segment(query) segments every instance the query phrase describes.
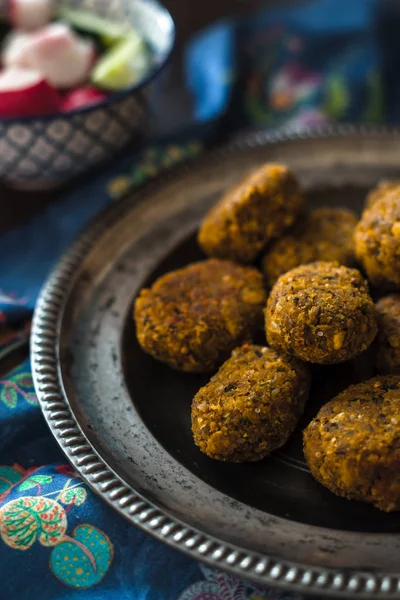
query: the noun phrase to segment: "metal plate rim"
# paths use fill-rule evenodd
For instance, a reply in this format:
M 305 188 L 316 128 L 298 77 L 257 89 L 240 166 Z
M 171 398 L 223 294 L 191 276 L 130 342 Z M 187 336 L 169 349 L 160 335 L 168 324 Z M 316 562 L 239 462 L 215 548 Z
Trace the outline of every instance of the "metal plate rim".
M 73 466 L 91 488 L 118 512 L 132 523 L 166 544 L 214 567 L 225 569 L 237 576 L 253 580 L 266 585 L 303 593 L 342 597 L 361 597 L 400 598 L 400 569 L 398 574 L 379 572 L 374 573 L 318 567 L 275 559 L 258 552 L 251 552 L 190 527 L 168 514 L 138 493 L 129 485 L 107 464 L 87 438 L 74 415 L 60 376 L 58 347 L 61 321 L 66 298 L 73 284 L 73 276 L 88 250 L 113 222 L 119 219 L 132 204 L 151 194 L 152 190 L 198 166 L 199 162 L 212 160 L 212 155 L 174 168 L 129 195 L 124 199 L 102 211 L 80 236 L 52 271 L 39 296 L 32 324 L 31 345 L 32 374 L 40 406 L 51 432 Z M 271 132 L 258 132 L 242 137 L 213 152 L 217 154 L 244 151 L 249 148 L 294 140 L 354 136 L 366 139 L 382 135 L 400 139 L 400 129 L 381 127 L 358 127 L 349 125 L 308 130 L 282 129 Z

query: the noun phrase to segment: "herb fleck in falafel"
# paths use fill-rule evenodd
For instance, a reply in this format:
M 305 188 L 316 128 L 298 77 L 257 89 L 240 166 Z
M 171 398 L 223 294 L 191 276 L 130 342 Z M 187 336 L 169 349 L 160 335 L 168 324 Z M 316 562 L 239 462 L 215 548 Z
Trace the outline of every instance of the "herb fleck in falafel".
M 367 348 L 376 336 L 377 328 L 375 307 L 368 291 L 368 284 L 357 270 L 341 266 L 336 263 L 316 262 L 298 267 L 281 276 L 273 288 L 267 303 L 266 318 L 266 329 L 268 342 L 272 347 L 312 363 L 329 364 L 342 362 L 355 357 Z
M 207 255 L 219 258 L 229 259 L 244 263 L 252 262 L 270 240 L 277 237 L 286 229 L 294 223 L 303 207 L 303 200 L 296 180 L 288 168 L 281 164 L 265 164 L 253 171 L 238 184 L 229 189 L 211 210 L 206 215 L 201 226 L 198 237 L 199 244 Z
M 400 289 L 400 187 L 388 193 L 373 204 L 371 208 L 365 209 L 355 231 L 355 246 L 356 256 L 363 266 L 369 280 L 376 286 L 391 289 Z
M 268 283 L 271 287 L 282 274 L 300 265 L 316 261 L 336 261 L 345 266 L 352 266 L 355 261 L 353 243 L 354 230 L 358 220 L 356 215 L 352 211 L 341 208 L 330 208 L 326 207 L 314 210 L 302 219 L 287 233 L 273 243 L 263 258 L 263 269 Z
M 262 275 L 254 268 L 240 266 L 228 261 L 212 259 L 193 264 L 160 277 L 150 289 L 143 289 L 136 301 L 134 311 L 138 340 L 143 349 L 156 359 L 180 370 L 194 372 L 203 372 L 212 371 L 227 358 L 234 347 L 250 339 L 252 335 L 262 324 L 263 309 L 266 299 Z
M 400 375 L 400 294 L 393 294 L 385 297 L 378 301 L 376 306 L 378 317 L 378 325 L 379 331 L 377 341 L 377 363 L 378 371 L 383 374 L 393 374 Z
M 302 412 L 309 392 L 309 375 L 307 366 L 293 358 L 280 354 L 269 348 L 252 345 L 245 345 L 236 349 L 206 386 L 200 389 L 192 401 L 192 428 L 195 442 L 203 453 L 216 460 L 235 462 L 256 461 L 264 458 L 267 454 L 283 445 L 293 431 Z
M 388 512 L 400 509 L 400 480 L 399 476 L 400 462 L 400 378 L 394 376 L 378 377 L 350 387 L 324 406 L 304 431 L 304 454 L 312 474 L 323 485 L 336 494 L 346 498 L 372 503 L 378 508 Z

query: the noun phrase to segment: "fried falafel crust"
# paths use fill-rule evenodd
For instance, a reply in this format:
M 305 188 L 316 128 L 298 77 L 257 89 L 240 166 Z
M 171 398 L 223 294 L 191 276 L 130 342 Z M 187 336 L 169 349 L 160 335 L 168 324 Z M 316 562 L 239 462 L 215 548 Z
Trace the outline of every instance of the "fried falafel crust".
M 350 387 L 322 407 L 317 415 L 304 431 L 304 454 L 312 474 L 320 483 L 339 496 L 371 503 L 381 510 L 389 512 L 400 509 L 400 378 L 394 376 L 378 377 Z
M 400 294 L 392 294 L 380 299 L 376 304 L 378 318 L 378 327 L 379 331 L 377 339 L 377 365 L 378 371 L 382 374 L 393 374 L 400 375 Z
M 267 340 L 270 346 L 308 362 L 323 364 L 339 363 L 355 357 L 362 352 L 371 344 L 377 333 L 377 320 L 375 307 L 368 290 L 368 285 L 358 270 L 340 266 L 336 263 L 324 262 L 316 262 L 298 267 L 281 276 L 271 291 L 265 312 Z
M 355 231 L 354 237 L 356 257 L 363 267 L 369 280 L 373 285 L 387 289 L 400 289 L 400 187 L 383 196 L 374 203 L 371 208 L 364 210 Z
M 336 262 L 345 266 L 353 266 L 355 262 L 353 239 L 355 227 L 358 221 L 356 214 L 352 211 L 342 208 L 333 208 L 325 207 L 313 210 L 298 221 L 296 225 L 270 246 L 263 258 L 262 266 L 268 285 L 272 287 L 280 276 L 290 270 L 300 265 L 318 261 Z
M 371 208 L 376 201 L 387 195 L 387 193 L 392 191 L 400 187 L 400 180 L 382 180 L 368 193 L 365 202 L 365 208 Z
M 270 240 L 277 237 L 294 223 L 305 205 L 296 179 L 287 167 L 279 164 L 267 163 L 256 169 L 238 183 L 226 191 L 220 199 L 205 216 L 198 235 L 198 243 L 208 256 L 229 259 L 244 263 L 250 263 L 255 259 Z
M 257 461 L 285 443 L 293 431 L 303 410 L 309 391 L 310 378 L 307 366 L 296 359 L 280 354 L 270 348 L 253 345 L 245 345 L 234 350 L 231 357 L 224 363 L 208 384 L 201 388 L 194 398 L 192 405 L 192 429 L 195 442 L 203 453 L 216 460 L 235 462 Z
M 176 369 L 192 372 L 206 372 L 214 370 L 227 358 L 234 347 L 248 340 L 261 325 L 266 298 L 262 275 L 254 268 L 237 265 L 229 261 L 212 259 L 192 264 L 167 274 L 159 278 L 150 289 L 143 289 L 135 302 L 134 313 L 138 339 L 142 348 L 156 359 Z

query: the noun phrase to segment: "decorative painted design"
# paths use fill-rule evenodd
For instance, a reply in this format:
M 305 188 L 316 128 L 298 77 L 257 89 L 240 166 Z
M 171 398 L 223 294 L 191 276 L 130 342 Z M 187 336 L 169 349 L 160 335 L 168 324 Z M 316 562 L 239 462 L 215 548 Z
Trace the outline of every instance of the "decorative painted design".
M 36 406 L 38 403 L 36 395 L 34 392 L 34 388 L 31 373 L 27 372 L 12 372 L 7 379 L 0 380 L 0 384 L 2 387 L 0 394 L 0 399 L 4 405 L 11 409 L 15 409 L 17 407 L 18 399 L 22 399 L 29 404 Z
M 370 124 L 379 123 L 384 120 L 385 108 L 383 86 L 381 74 L 375 71 L 369 74 L 368 79 L 368 83 L 370 91 L 364 113 L 361 117 L 360 122 Z
M 90 525 L 80 525 L 75 529 L 71 538 L 64 536 L 63 541 L 56 546 L 53 550 L 50 557 L 50 566 L 55 575 L 63 582 L 74 587 L 81 588 L 86 588 L 99 583 L 107 572 L 112 561 L 113 553 L 111 542 L 105 534 L 98 529 Z
M 26 472 L 23 468 L 16 464 L 11 467 L 9 466 L 0 466 L 0 503 L 3 499 L 3 498 L 10 489 L 17 484 L 20 480 L 24 478 Z
M 325 114 L 332 119 L 340 119 L 344 117 L 348 108 L 350 101 L 350 94 L 344 79 L 340 74 L 335 73 L 326 79 L 325 88 L 324 99 L 322 107 Z
M 131 187 L 139 185 L 156 176 L 165 169 L 192 158 L 198 155 L 204 146 L 198 140 L 192 140 L 179 145 L 173 144 L 165 146 L 158 146 L 147 149 L 141 156 L 140 160 L 136 163 L 131 173 L 119 176 L 113 179 L 108 186 L 108 194 L 113 199 L 118 199 L 123 195 L 128 192 Z
M 60 497 L 60 501 L 68 505 L 72 505 L 79 506 L 84 503 L 87 497 L 87 491 L 82 487 L 78 487 L 71 489 L 67 489 L 61 492 Z
M 18 491 L 24 491 L 32 488 L 36 486 L 38 487 L 38 494 L 40 494 L 42 490 L 42 486 L 53 481 L 51 476 L 43 475 L 37 474 L 39 475 L 33 475 L 22 482 L 18 487 Z
M 67 526 L 67 522 L 64 509 L 59 503 L 50 498 L 25 496 L 11 501 L 4 505 L 0 510 L 0 534 L 3 541 L 12 548 L 22 550 L 27 550 L 37 539 L 43 546 L 53 546 L 59 543 L 66 532 Z
M 75 528 L 71 536 L 67 534 L 68 520 L 67 514 L 71 508 L 80 506 L 87 500 L 87 491 L 81 481 L 69 476 L 75 473 L 68 465 L 61 465 L 55 469 L 61 474 L 68 477 L 62 489 L 51 489 L 54 485 L 54 477 L 40 472 L 39 469 L 25 470 L 18 465 L 0 467 L 0 503 L 13 491 L 17 493 L 29 491 L 38 495 L 21 496 L 6 502 L 0 509 L 0 539 L 11 548 L 26 551 L 37 541 L 43 546 L 52 547 L 49 563 L 50 568 L 58 579 L 67 585 L 77 588 L 86 588 L 96 584 L 105 576 L 109 569 L 113 558 L 113 546 L 105 533 L 90 524 L 81 524 Z
M 302 600 L 300 596 L 285 593 L 274 590 L 248 582 L 242 581 L 226 573 L 200 565 L 200 568 L 205 578 L 192 584 L 179 596 L 178 600 Z
M 206 579 L 196 582 L 191 585 L 180 595 L 178 600 L 264 600 L 267 596 L 261 588 L 256 588 L 250 584 L 239 580 L 226 573 L 208 568 L 209 567 L 199 566 L 205 578 Z
M 321 92 L 322 76 L 318 73 L 311 70 L 296 62 L 289 63 L 284 65 L 274 73 L 267 76 L 267 72 L 271 68 L 268 60 L 265 64 L 260 65 L 247 82 L 245 101 L 247 111 L 253 122 L 260 125 L 271 126 L 295 117 L 301 111 L 318 104 L 317 99 Z
M 1 327 L 0 332 L 0 361 L 19 348 L 21 348 L 28 343 L 30 334 L 31 325 L 31 321 L 29 320 L 24 323 L 22 327 L 16 328 L 5 325 L 7 321 L 6 314 L 0 310 L 0 323 Z

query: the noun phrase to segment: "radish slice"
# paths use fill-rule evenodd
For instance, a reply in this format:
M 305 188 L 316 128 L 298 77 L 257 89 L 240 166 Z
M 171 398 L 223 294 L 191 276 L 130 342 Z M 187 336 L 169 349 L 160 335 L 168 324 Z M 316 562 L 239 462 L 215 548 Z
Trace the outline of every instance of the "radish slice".
M 95 47 L 92 41 L 78 36 L 65 24 L 59 23 L 54 23 L 27 37 L 17 39 L 8 51 L 8 65 L 12 64 L 39 70 L 51 85 L 60 89 L 67 89 L 82 85 L 87 81 L 96 56 Z
M 108 95 L 92 87 L 84 87 L 72 91 L 65 96 L 61 104 L 60 110 L 63 112 L 67 112 L 96 104 L 108 98 Z
M 29 56 L 29 47 L 33 38 L 33 34 L 20 30 L 14 30 L 6 37 L 1 55 L 1 59 L 4 66 L 10 66 L 15 65 L 24 66 L 24 56 Z
M 39 116 L 58 113 L 60 104 L 60 99 L 58 93 L 52 88 L 38 71 L 31 70 L 14 67 L 9 67 L 0 73 L 0 117 L 12 118 L 15 117 Z
M 32 31 L 42 27 L 49 23 L 53 15 L 53 11 L 54 9 L 52 0 L 8 0 L 8 7 L 11 23 L 16 28 L 28 31 Z

